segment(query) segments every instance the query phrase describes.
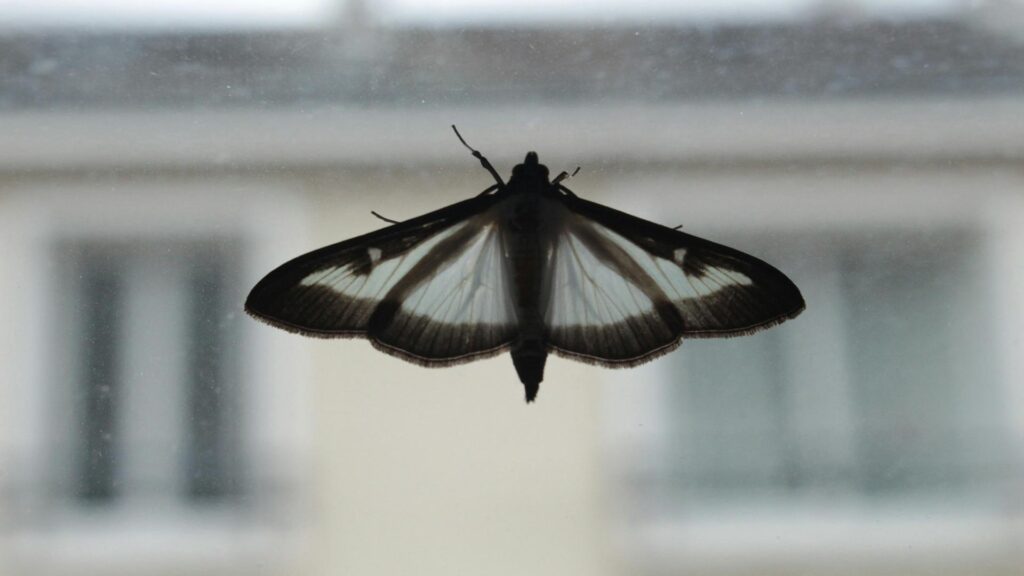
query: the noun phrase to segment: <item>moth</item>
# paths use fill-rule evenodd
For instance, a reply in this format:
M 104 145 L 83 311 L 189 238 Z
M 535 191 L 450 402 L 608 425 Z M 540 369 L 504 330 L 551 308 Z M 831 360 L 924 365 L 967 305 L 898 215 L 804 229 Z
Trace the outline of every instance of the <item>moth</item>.
M 453 125 L 460 141 L 496 181 L 477 196 L 393 225 L 307 253 L 281 265 L 258 282 L 248 296 L 244 309 L 256 318 L 285 330 L 313 337 L 363 337 L 381 351 L 423 366 L 449 366 L 509 352 L 529 403 L 536 398 L 549 354 L 608 367 L 633 367 L 674 350 L 686 338 L 726 337 L 753 333 L 797 316 L 806 306 L 799 290 L 787 276 L 764 261 L 739 251 L 581 198 L 562 183 L 569 175 L 564 172 L 552 179 L 535 152 L 529 152 L 506 183 L 486 158 L 466 143 Z

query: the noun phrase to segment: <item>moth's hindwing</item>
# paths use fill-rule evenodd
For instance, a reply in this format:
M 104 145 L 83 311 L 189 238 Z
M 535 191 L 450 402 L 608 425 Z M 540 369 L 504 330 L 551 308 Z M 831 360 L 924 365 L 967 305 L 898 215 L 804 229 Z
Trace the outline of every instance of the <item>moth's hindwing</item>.
M 436 212 L 301 256 L 279 267 L 258 283 L 247 298 L 246 309 L 256 317 L 288 330 L 319 337 L 366 336 L 380 349 L 417 363 L 441 366 L 501 352 L 514 337 L 515 323 L 506 268 L 501 251 L 497 222 L 489 209 L 494 203 L 493 197 L 479 197 L 446 207 Z
M 561 227 L 551 265 L 552 285 L 546 316 L 551 347 L 556 353 L 609 366 L 632 366 L 674 349 L 684 337 L 723 337 L 750 333 L 779 323 L 800 313 L 805 305 L 799 290 L 786 276 L 767 263 L 736 250 L 572 196 L 563 200 L 568 212 Z

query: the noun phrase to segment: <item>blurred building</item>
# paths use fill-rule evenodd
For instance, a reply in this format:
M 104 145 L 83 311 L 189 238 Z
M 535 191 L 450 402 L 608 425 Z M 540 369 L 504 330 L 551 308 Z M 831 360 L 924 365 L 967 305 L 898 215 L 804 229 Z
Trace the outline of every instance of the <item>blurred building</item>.
M 0 571 L 4 574 L 675 574 L 1020 574 L 1024 537 L 1024 195 L 1024 44 L 982 18 L 886 22 L 824 17 L 802 23 L 697 27 L 339 29 L 257 34 L 29 32 L 0 34 L 0 217 L 5 265 L 0 275 Z M 370 210 L 401 220 L 478 193 L 490 180 L 448 131 L 452 122 L 505 173 L 532 148 L 555 171 L 583 166 L 570 185 L 579 194 L 756 254 L 787 272 L 803 290 L 809 309 L 793 322 L 749 338 L 688 342 L 676 353 L 632 371 L 610 371 L 553 359 L 536 405 L 525 406 L 510 361 L 504 357 L 444 370 L 427 370 L 378 354 L 365 342 L 307 340 L 254 323 L 240 309 L 248 288 L 272 267 L 301 252 L 380 227 Z

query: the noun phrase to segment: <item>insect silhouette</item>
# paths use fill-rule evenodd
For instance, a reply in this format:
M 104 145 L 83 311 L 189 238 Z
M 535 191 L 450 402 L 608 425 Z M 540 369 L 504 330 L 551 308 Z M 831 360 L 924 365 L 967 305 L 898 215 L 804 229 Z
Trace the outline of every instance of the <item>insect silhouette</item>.
M 460 141 L 496 181 L 476 196 L 429 213 L 297 257 L 269 273 L 253 287 L 244 307 L 251 315 L 274 326 L 311 337 L 364 337 L 381 351 L 424 366 L 447 366 L 510 352 L 528 403 L 536 399 L 548 354 L 609 367 L 631 367 L 672 351 L 686 338 L 726 337 L 752 333 L 797 316 L 806 306 L 797 286 L 778 269 L 743 252 L 580 198 L 562 183 L 569 175 L 564 172 L 552 179 L 535 152 L 529 152 L 506 183 L 483 155 L 468 145 L 453 125 Z

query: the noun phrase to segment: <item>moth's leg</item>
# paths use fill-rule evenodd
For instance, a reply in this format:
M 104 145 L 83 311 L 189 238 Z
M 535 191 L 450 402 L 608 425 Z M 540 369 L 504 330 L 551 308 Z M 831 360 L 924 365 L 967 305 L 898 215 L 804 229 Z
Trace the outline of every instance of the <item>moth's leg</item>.
M 484 196 L 499 189 L 499 184 L 495 184 L 480 192 L 477 197 Z
M 397 224 L 401 222 L 394 220 L 385 217 L 376 212 L 371 210 L 371 214 L 381 220 L 388 223 L 393 224 Z
M 552 180 L 552 184 L 556 185 L 560 184 L 563 180 L 574 177 L 582 169 L 578 165 L 570 175 L 567 171 L 563 171 L 557 176 Z
M 489 172 L 496 181 L 498 189 L 503 190 L 505 187 L 505 183 L 489 161 L 478 151 L 469 146 L 458 131 L 455 125 L 452 125 L 453 130 L 462 144 L 471 151 L 472 155 L 478 159 L 483 167 Z
M 563 185 L 559 184 L 557 184 L 558 189 L 571 198 L 577 198 L 577 195 L 569 189 Z

